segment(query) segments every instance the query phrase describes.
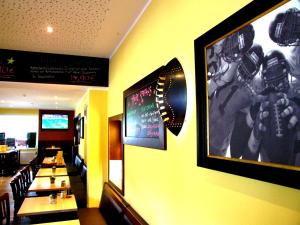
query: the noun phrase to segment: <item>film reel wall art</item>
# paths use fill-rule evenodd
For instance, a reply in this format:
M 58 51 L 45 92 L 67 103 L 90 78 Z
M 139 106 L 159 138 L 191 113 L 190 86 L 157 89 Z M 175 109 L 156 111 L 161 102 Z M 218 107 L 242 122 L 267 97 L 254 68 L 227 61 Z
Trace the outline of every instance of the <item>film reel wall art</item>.
M 160 115 L 165 125 L 173 134 L 177 136 L 180 132 L 184 122 L 186 111 L 187 97 L 186 82 L 184 72 L 182 67 L 180 63 L 177 58 L 173 58 L 164 68 L 158 79 L 156 91 L 156 103 L 158 110 L 159 108 Z
M 127 89 L 123 93 L 124 98 L 123 131 L 123 144 L 140 146 L 157 149 L 166 150 L 166 138 L 165 131 L 167 127 L 171 132 L 177 136 L 180 132 L 184 122 L 186 112 L 187 96 L 186 83 L 183 70 L 178 60 L 174 57 L 166 66 L 162 66 L 151 73 Z

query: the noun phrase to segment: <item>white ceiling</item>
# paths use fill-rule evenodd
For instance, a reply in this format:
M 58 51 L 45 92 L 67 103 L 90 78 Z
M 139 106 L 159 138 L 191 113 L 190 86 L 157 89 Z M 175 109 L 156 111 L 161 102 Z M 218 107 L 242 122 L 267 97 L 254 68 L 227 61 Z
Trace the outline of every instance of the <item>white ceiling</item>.
M 0 0 L 0 49 L 7 49 L 75 55 L 110 58 L 113 55 L 146 8 L 150 4 L 151 0 Z M 36 84 L 9 82 L 0 82 L 0 108 L 27 108 L 50 109 L 74 109 L 76 104 L 80 99 L 89 87 L 69 85 Z M 47 33 L 47 26 L 53 26 L 53 33 Z

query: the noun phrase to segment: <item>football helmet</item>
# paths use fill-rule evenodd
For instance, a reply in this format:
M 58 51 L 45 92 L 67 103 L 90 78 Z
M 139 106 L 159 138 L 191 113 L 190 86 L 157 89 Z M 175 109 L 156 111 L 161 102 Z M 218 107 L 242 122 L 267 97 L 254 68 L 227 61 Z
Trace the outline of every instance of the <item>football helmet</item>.
M 227 37 L 224 41 L 222 47 L 222 56 L 225 61 L 229 63 L 235 61 L 239 60 L 243 55 L 245 53 L 249 50 L 253 43 L 254 35 L 255 37 L 255 32 L 252 25 L 250 24 L 233 34 Z
M 281 13 L 277 14 L 274 20 L 270 23 L 269 30 L 269 35 L 272 40 L 276 43 L 281 46 L 299 46 L 300 44 L 300 11 L 296 8 L 289 8 L 285 13 Z
M 286 92 L 289 88 L 288 74 L 289 72 L 289 65 L 283 54 L 279 51 L 278 50 L 274 50 L 270 52 L 264 57 L 264 59 L 262 65 L 263 65 L 262 76 L 265 89 L 271 89 L 275 91 Z

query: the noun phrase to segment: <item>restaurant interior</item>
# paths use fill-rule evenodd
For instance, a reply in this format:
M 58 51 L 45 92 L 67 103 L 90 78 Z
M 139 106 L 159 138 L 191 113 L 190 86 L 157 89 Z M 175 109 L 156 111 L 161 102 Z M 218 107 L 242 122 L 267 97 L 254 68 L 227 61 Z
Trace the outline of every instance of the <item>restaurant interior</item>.
M 294 187 L 224 172 L 199 166 L 197 152 L 202 143 L 200 126 L 197 106 L 207 104 L 196 99 L 197 92 L 205 86 L 196 86 L 195 40 L 200 36 L 248 4 L 257 1 L 243 0 L 220 1 L 178 0 L 137 0 L 49 1 L 12 0 L 0 2 L 0 29 L 4 31 L 0 33 L 0 219 L 1 224 L 26 225 L 30 224 L 61 225 L 147 225 L 253 225 L 262 224 L 283 225 L 297 225 L 300 221 L 300 191 Z M 136 109 L 140 113 L 160 106 L 159 85 L 166 80 L 176 86 L 171 103 L 180 112 L 175 125 L 168 122 L 163 111 L 157 110 L 153 114 L 144 114 L 140 117 L 151 115 L 152 120 L 159 118 L 159 123 L 150 122 L 155 131 L 144 134 L 140 127 L 128 128 L 135 119 Z M 79 66 L 91 68 L 97 65 L 96 78 L 88 75 L 83 78 L 73 74 L 69 80 L 57 77 L 58 72 L 53 72 L 52 77 L 33 76 L 29 79 L 23 67 L 28 62 L 33 67 L 43 66 L 45 61 L 55 68 L 61 67 L 68 71 L 60 76 L 65 77 L 76 65 L 76 60 L 80 61 Z M 16 64 L 16 77 L 1 75 L 8 72 L 3 65 L 11 66 L 5 61 L 11 57 L 17 61 L 22 59 L 27 62 L 21 65 Z M 148 103 L 149 92 L 154 93 L 153 104 Z M 184 101 L 184 107 L 175 102 Z M 53 26 L 49 33 L 48 25 Z M 135 98 L 138 92 L 140 99 Z M 163 73 L 167 78 L 161 78 Z

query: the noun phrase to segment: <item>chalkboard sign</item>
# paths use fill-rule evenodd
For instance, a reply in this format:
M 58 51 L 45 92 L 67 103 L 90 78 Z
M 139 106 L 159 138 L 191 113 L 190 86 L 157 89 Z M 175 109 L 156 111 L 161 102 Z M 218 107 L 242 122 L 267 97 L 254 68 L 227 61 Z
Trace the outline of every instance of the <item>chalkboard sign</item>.
M 136 145 L 141 146 L 152 148 L 162 149 L 166 149 L 165 138 L 165 127 L 160 115 L 159 111 L 156 105 L 156 91 L 157 83 L 159 76 L 163 69 L 163 67 L 161 67 L 131 87 L 124 91 L 124 107 L 123 140 L 124 144 Z
M 103 58 L 90 57 L 66 55 L 57 54 L 43 53 L 21 51 L 0 49 L 0 81 L 28 82 L 35 83 L 44 83 L 61 84 L 76 85 L 97 86 L 108 87 L 108 73 L 109 59 Z

